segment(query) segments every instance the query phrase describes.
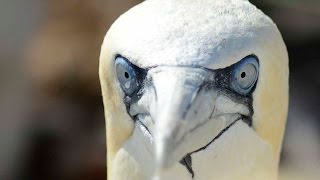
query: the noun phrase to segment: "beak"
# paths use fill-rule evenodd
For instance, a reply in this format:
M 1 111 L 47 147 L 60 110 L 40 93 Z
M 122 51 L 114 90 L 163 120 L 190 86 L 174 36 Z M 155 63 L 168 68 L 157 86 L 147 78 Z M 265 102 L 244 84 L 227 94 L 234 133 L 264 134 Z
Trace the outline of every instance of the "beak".
M 148 75 L 153 83 L 155 97 L 153 103 L 150 107 L 150 114 L 155 124 L 154 130 L 156 165 L 156 169 L 157 173 L 164 171 L 170 167 L 175 163 L 179 162 L 184 156 L 200 148 L 205 146 L 225 128 L 237 120 L 239 120 L 239 115 L 227 115 L 216 109 L 221 109 L 218 104 L 221 99 L 217 90 L 214 84 L 214 72 L 198 68 L 180 67 L 158 67 L 150 70 Z
M 188 143 L 183 143 L 183 139 L 188 135 L 192 127 L 188 124 L 193 120 L 197 120 L 194 114 L 190 116 L 190 109 L 198 95 L 201 86 L 204 82 L 204 76 L 201 76 L 201 71 L 197 72 L 194 74 L 187 70 L 192 70 L 190 69 L 165 69 L 167 70 L 159 69 L 153 74 L 152 79 L 155 87 L 157 103 L 153 118 L 155 121 L 155 139 L 156 165 L 159 169 L 167 168 L 175 162 L 179 161 L 189 151 L 184 147 L 188 148 Z M 195 75 L 199 73 L 200 77 Z

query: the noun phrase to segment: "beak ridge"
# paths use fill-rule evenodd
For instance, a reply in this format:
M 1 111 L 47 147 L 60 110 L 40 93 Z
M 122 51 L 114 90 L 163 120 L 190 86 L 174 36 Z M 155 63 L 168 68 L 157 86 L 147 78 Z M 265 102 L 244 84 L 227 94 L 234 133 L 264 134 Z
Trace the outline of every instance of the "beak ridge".
M 165 169 L 171 166 L 172 164 L 181 160 L 188 150 L 185 146 L 181 146 L 181 140 L 190 131 L 190 120 L 195 120 L 187 116 L 189 109 L 192 108 L 194 102 L 198 95 L 201 86 L 204 82 L 207 72 L 201 69 L 189 68 L 182 68 L 177 71 L 177 68 L 173 71 L 166 69 L 166 71 L 162 71 L 160 70 L 152 73 L 152 78 L 156 92 L 157 101 L 153 116 L 155 123 L 155 142 L 156 164 L 157 169 Z

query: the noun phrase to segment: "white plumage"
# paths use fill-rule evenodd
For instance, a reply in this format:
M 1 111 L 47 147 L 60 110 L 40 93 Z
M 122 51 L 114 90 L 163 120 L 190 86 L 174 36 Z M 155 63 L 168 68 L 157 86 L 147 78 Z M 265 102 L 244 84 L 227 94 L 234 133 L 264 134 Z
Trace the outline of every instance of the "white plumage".
M 108 179 L 148 179 L 152 178 L 169 179 L 276 179 L 279 159 L 288 105 L 288 57 L 285 45 L 275 23 L 246 0 L 147 0 L 124 14 L 112 25 L 105 38 L 102 48 L 100 60 L 100 77 L 105 108 L 108 149 L 107 153 Z M 250 87 L 250 93 L 235 90 L 232 82 L 240 83 L 246 74 L 238 80 L 231 77 L 242 63 L 247 63 L 258 71 L 258 79 Z M 119 57 L 125 68 L 129 68 L 124 77 L 137 83 L 137 89 L 133 94 L 126 92 L 119 77 L 119 72 L 115 64 Z M 136 79 L 130 79 L 132 70 Z M 249 63 L 256 60 L 258 65 Z M 180 160 L 188 161 L 181 164 Z

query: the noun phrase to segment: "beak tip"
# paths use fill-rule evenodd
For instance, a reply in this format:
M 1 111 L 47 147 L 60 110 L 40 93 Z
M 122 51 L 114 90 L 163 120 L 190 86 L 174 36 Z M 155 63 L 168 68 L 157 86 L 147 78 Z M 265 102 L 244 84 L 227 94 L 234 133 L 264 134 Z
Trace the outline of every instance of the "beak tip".
M 157 170 L 162 171 L 167 169 L 171 167 L 174 163 L 179 162 L 179 155 L 181 154 L 181 150 L 177 144 L 177 138 L 178 132 L 182 129 L 180 128 L 185 127 L 179 122 L 178 126 L 177 127 L 171 123 L 171 126 L 166 126 L 166 128 L 159 128 L 159 125 L 155 134 L 155 166 Z
M 157 148 L 156 146 L 156 165 L 157 169 L 162 169 L 166 167 L 166 161 L 167 161 L 165 149 L 160 143 Z
M 161 140 L 163 141 L 158 141 L 158 143 L 156 143 L 156 164 L 157 170 L 163 170 L 168 168 L 173 163 L 172 160 L 172 156 L 171 158 L 172 152 L 170 148 L 172 148 L 172 145 L 170 141 L 166 140 Z

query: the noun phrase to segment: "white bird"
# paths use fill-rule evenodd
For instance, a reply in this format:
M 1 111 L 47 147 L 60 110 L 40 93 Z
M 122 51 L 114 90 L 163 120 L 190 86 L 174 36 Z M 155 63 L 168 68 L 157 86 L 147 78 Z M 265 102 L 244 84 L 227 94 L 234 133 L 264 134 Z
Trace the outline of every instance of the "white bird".
M 101 52 L 99 72 L 105 109 L 107 140 L 107 175 L 110 180 L 133 179 L 198 179 L 202 180 L 215 179 L 264 179 L 268 180 L 277 179 L 279 159 L 284 132 L 288 106 L 288 78 L 289 74 L 287 50 L 280 33 L 273 21 L 248 1 L 241 0 L 147 0 L 122 15 L 112 26 L 105 37 Z

